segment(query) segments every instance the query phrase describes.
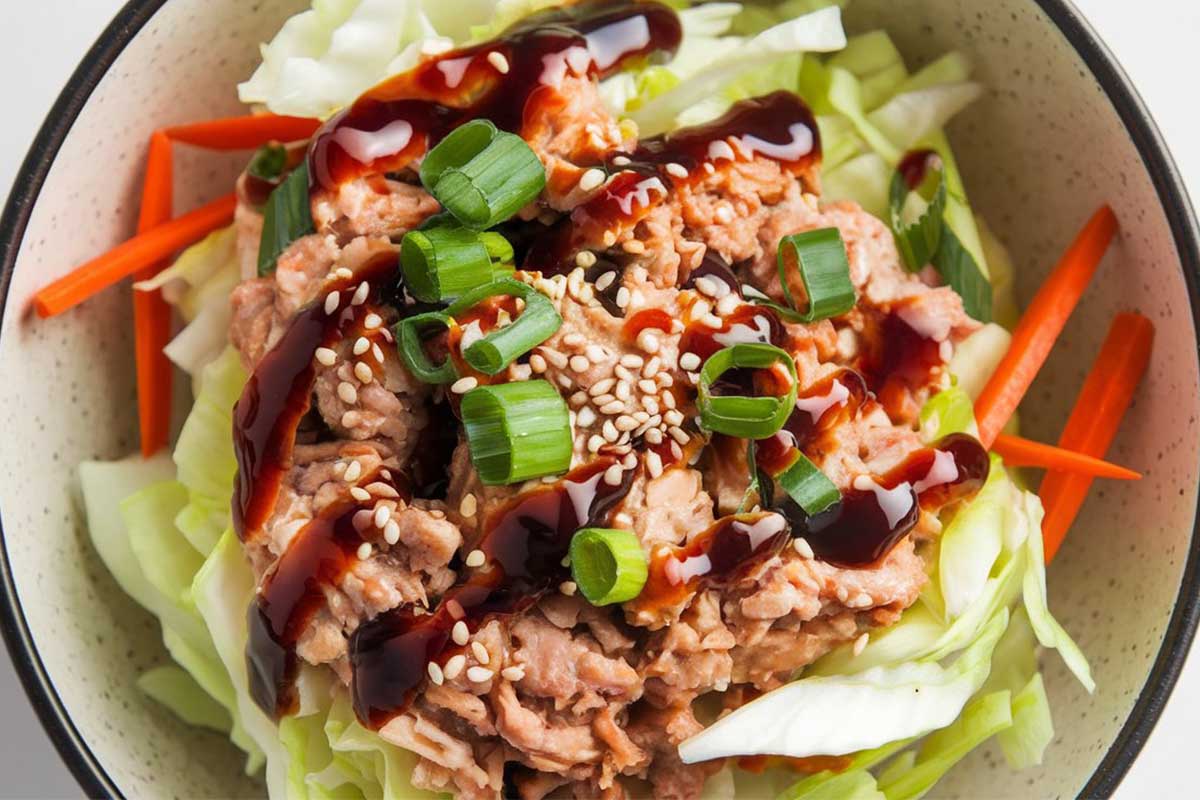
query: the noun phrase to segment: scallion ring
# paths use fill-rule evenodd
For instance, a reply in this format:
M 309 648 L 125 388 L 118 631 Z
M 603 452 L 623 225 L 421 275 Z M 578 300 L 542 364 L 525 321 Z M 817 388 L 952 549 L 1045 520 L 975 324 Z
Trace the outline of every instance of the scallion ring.
M 454 225 L 442 225 L 420 230 L 412 230 L 405 234 L 401 242 L 400 262 L 406 285 L 413 296 L 420 301 L 430 303 L 447 302 L 496 278 L 498 270 L 511 272 L 511 268 L 497 262 L 512 261 L 512 248 L 502 236 L 493 232 L 481 233 Z
M 797 375 L 794 361 L 788 353 L 773 345 L 753 343 L 731 345 L 710 356 L 701 368 L 698 386 L 698 401 L 701 426 L 707 430 L 744 438 L 762 439 L 772 435 L 784 425 L 794 408 L 797 394 Z M 782 396 L 772 397 L 722 396 L 713 394 L 713 385 L 722 374 L 733 368 L 768 369 L 777 364 L 783 367 L 787 375 L 788 389 Z
M 775 476 L 775 481 L 807 515 L 814 516 L 827 510 L 841 499 L 841 494 L 836 485 L 810 460 L 797 450 L 795 461 L 785 470 Z
M 525 303 L 524 309 L 511 324 L 491 331 L 464 349 L 461 355 L 471 367 L 487 375 L 495 375 L 505 368 L 517 358 L 548 339 L 562 325 L 562 319 L 549 299 L 525 283 L 509 278 L 501 278 L 469 291 L 447 309 L 450 316 L 457 317 L 474 306 L 490 297 L 504 295 L 521 298 Z
M 557 389 L 544 379 L 480 386 L 463 395 L 460 408 L 471 459 L 482 482 L 489 485 L 508 484 L 566 471 L 570 466 L 573 445 L 567 406 Z
M 481 230 L 506 220 L 537 197 L 546 184 L 545 170 L 537 156 L 521 137 L 498 130 L 490 121 L 477 119 L 456 128 L 426 155 L 420 169 L 420 179 L 425 188 L 463 225 Z
M 849 266 L 846 248 L 839 229 L 834 226 L 786 236 L 780 241 L 777 251 L 777 271 L 785 298 L 794 311 L 785 316 L 793 321 L 809 323 L 843 314 L 853 308 L 855 303 L 855 290 L 850 278 Z M 800 311 L 792 294 L 788 278 L 792 271 L 797 272 L 806 294 L 807 308 Z
M 252 157 L 247 167 L 247 173 L 251 176 L 268 182 L 277 180 L 282 174 L 287 164 L 287 150 L 279 143 L 269 143 L 261 146 Z
M 648 562 L 637 535 L 628 530 L 597 528 L 582 528 L 574 534 L 569 549 L 572 577 L 583 595 L 594 607 L 629 601 L 637 597 L 646 583 L 648 575 Z
M 401 357 L 410 373 L 419 380 L 433 384 L 443 384 L 453 382 L 457 377 L 457 372 L 449 357 L 440 365 L 433 364 L 424 350 L 422 332 L 435 325 L 448 329 L 453 323 L 452 317 L 442 311 L 431 311 L 402 319 L 394 328 Z

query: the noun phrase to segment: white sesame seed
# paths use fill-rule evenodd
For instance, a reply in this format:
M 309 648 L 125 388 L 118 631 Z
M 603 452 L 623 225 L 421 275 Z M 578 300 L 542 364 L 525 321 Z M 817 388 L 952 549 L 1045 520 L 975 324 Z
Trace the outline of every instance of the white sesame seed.
M 467 567 L 476 568 L 483 566 L 486 560 L 486 557 L 482 550 L 474 549 L 466 556 L 464 563 Z
M 687 178 L 689 174 L 686 168 L 675 162 L 669 162 L 665 168 L 667 173 L 672 176 L 678 178 Z
M 635 239 L 631 239 L 625 241 L 622 245 L 622 249 L 631 254 L 644 254 L 646 249 L 644 243 Z
M 490 654 L 484 645 L 478 641 L 471 642 L 472 653 L 480 664 L 488 664 L 490 660 Z
M 632 388 L 630 382 L 621 379 L 616 385 L 614 392 L 618 400 L 627 401 L 632 397 Z
M 361 502 L 365 502 L 371 499 L 371 495 L 364 489 L 360 487 L 355 486 L 350 488 L 350 493 L 353 498 Z
M 601 435 L 593 435 L 589 437 L 587 444 L 587 448 L 589 452 L 595 454 L 603 447 L 606 441 Z
M 668 409 L 675 409 L 676 405 L 676 401 L 673 392 L 664 392 L 661 396 L 661 403 Z
M 372 354 L 375 359 L 378 363 L 383 363 L 384 359 L 383 351 L 377 343 L 373 343 L 371 348 Z
M 588 389 L 588 394 L 592 397 L 598 397 L 607 393 L 616 385 L 616 379 L 609 377 L 596 382 L 593 386 Z
M 615 396 L 610 393 L 604 393 L 606 394 L 599 395 L 592 398 L 592 402 L 597 408 L 601 408 L 615 400 Z
M 701 360 L 697 354 L 690 352 L 686 352 L 679 357 L 679 366 L 686 371 L 695 371 L 701 366 Z
M 545 372 L 547 368 L 546 360 L 539 354 L 533 354 L 530 358 L 529 365 L 533 372 L 540 374 Z
M 361 355 L 367 351 L 370 347 L 370 341 L 364 337 L 360 337 L 355 342 L 353 346 L 353 354 L 356 356 Z
M 573 407 L 577 407 L 585 405 L 589 399 L 587 394 L 581 390 L 571 394 L 568 400 L 569 404 Z
M 524 678 L 525 674 L 524 666 L 515 665 L 506 668 L 501 671 L 501 676 L 506 680 L 513 682 L 519 682 Z
M 487 60 L 496 70 L 502 74 L 508 74 L 510 67 L 507 58 L 501 53 L 497 51 L 493 51 L 487 54 Z
M 351 299 L 351 304 L 357 306 L 363 304 L 367 299 L 370 289 L 369 285 L 365 280 L 359 284 Z
M 670 387 L 674 385 L 674 379 L 672 375 L 664 370 L 655 375 L 655 380 L 659 387 L 666 388 Z
M 675 441 L 681 445 L 687 444 L 691 437 L 681 427 L 672 425 L 668 428 L 668 432 Z
M 643 392 L 647 394 L 652 394 L 657 392 L 657 385 L 653 380 L 645 379 L 638 380 L 638 388 Z
M 473 666 L 467 669 L 466 673 L 468 680 L 474 683 L 484 683 L 490 680 L 494 677 L 494 671 L 485 667 Z
M 466 493 L 460 502 L 459 510 L 461 515 L 466 518 L 470 518 L 474 517 L 477 510 L 477 499 L 473 493 Z
M 586 356 L 576 355 L 570 358 L 569 361 L 570 368 L 575 372 L 580 373 L 587 371 L 590 367 L 591 363 Z
M 458 654 L 449 658 L 443 668 L 444 676 L 446 680 L 454 680 L 461 674 L 466 662 L 466 657 L 462 654 Z
M 623 309 L 628 306 L 629 303 L 630 293 L 627 287 L 623 286 L 618 289 L 615 299 L 615 302 L 618 307 Z
M 605 440 L 609 442 L 615 442 L 619 436 L 618 432 L 611 418 L 610 420 L 606 420 L 602 428 L 602 434 Z
M 664 414 L 664 420 L 670 425 L 682 425 L 684 421 L 684 415 L 676 409 L 671 409 Z
M 811 547 L 804 537 L 799 537 L 793 540 L 793 547 L 798 554 L 803 558 L 811 560 L 815 557 Z
M 370 330 L 378 328 L 382 326 L 383 322 L 382 318 L 378 314 L 370 313 L 364 318 L 363 324 L 366 329 Z
M 343 267 L 338 267 L 333 273 L 335 277 L 343 279 L 348 279 L 353 277 L 353 272 L 349 268 Z
M 356 555 L 361 562 L 369 559 L 372 553 L 372 546 L 369 542 L 364 542 L 359 545 Z
M 464 394 L 472 390 L 478 386 L 478 380 L 472 376 L 466 376 L 455 381 L 451 386 L 451 392 L 455 394 Z
M 647 451 L 645 459 L 647 470 L 652 478 L 657 478 L 663 473 L 663 466 L 661 458 L 655 451 Z
M 657 428 L 650 428 L 644 433 L 646 441 L 652 444 L 658 444 L 662 442 L 663 438 L 663 434 L 661 430 Z
M 639 423 L 647 423 L 651 420 L 651 416 L 646 410 L 640 410 L 631 414 L 632 418 Z
M 630 431 L 638 427 L 639 421 L 632 416 L 628 415 L 621 415 L 616 420 L 614 424 L 619 431 Z
M 619 155 L 613 158 L 612 161 L 613 165 L 621 167 L 629 165 L 631 161 L 628 157 Z
M 616 233 L 610 230 L 609 231 L 605 231 L 602 237 L 602 242 L 605 247 L 612 247 L 616 241 Z
M 451 634 L 453 641 L 460 646 L 465 646 L 469 639 L 469 630 L 464 620 L 459 620 L 453 626 Z
M 357 403 L 357 390 L 353 384 L 343 381 L 338 384 L 337 389 L 337 393 L 340 400 L 346 404 L 353 405 Z
M 653 377 L 662 367 L 662 359 L 658 356 L 654 356 L 646 363 L 642 371 L 642 376 L 645 378 Z
M 572 332 L 564 336 L 562 340 L 563 344 L 572 348 L 578 347 L 584 344 L 586 340 L 582 334 Z
M 338 461 L 333 464 L 332 468 L 335 474 L 342 475 L 346 470 L 347 466 L 346 462 Z
M 532 376 L 532 368 L 527 364 L 521 364 L 515 363 L 510 365 L 509 369 L 510 379 L 513 381 L 528 381 Z
M 335 290 L 330 292 L 325 299 L 324 306 L 324 310 L 327 315 L 331 315 L 338 309 L 340 302 L 340 296 L 339 292 Z
M 595 253 L 589 250 L 582 250 L 576 254 L 575 259 L 577 266 L 585 268 L 589 268 L 595 264 L 597 260 Z
M 597 289 L 602 291 L 610 286 L 617 277 L 616 272 L 610 270 L 598 277 L 594 284 Z M 584 251 L 591 255 L 594 264 L 595 256 L 590 251 Z
M 381 503 L 376 506 L 373 516 L 373 520 L 375 527 L 382 529 L 386 526 L 387 522 L 391 520 L 391 508 L 387 505 Z
M 716 293 L 716 281 L 706 276 L 700 276 L 694 281 L 695 289 L 701 293 L 710 297 L 715 297 Z
M 621 366 L 627 369 L 640 369 L 644 363 L 643 357 L 637 354 L 631 353 L 622 355 L 619 362 Z
M 865 632 L 855 640 L 853 647 L 853 655 L 857 657 L 857 656 L 861 655 L 867 644 L 869 639 L 869 634 Z
M 394 499 L 399 497 L 399 493 L 394 488 L 388 484 L 383 482 L 376 481 L 369 484 L 365 487 L 368 492 L 374 496 Z
M 683 452 L 679 444 L 675 442 L 671 442 L 670 449 L 673 457 L 677 460 L 681 460 L 683 456 Z
M 399 541 L 400 535 L 400 531 L 398 523 L 393 519 L 388 522 L 384 528 L 384 537 L 386 542 L 390 545 L 394 545 Z
M 558 586 L 561 593 L 567 596 L 573 596 L 578 588 L 576 583 L 572 581 L 564 581 Z
M 444 681 L 444 674 L 442 668 L 436 663 L 432 661 L 428 663 L 427 669 L 430 680 L 437 685 L 442 685 Z
M 581 427 L 587 427 L 593 424 L 596 419 L 596 415 L 591 407 L 585 406 L 578 412 L 576 420 L 577 425 Z
M 624 402 L 620 400 L 614 400 L 600 407 L 601 413 L 612 415 L 620 413 L 624 410 L 625 406 Z
M 563 369 L 567 367 L 569 359 L 566 355 L 552 348 L 546 347 L 542 347 L 542 353 L 546 360 L 555 367 L 559 369 Z
M 360 361 L 354 365 L 354 372 L 355 376 L 361 383 L 366 384 L 372 382 L 374 375 L 373 371 L 369 365 L 364 362 Z
M 570 389 L 573 385 L 570 376 L 565 374 L 562 374 L 557 377 L 557 382 L 559 386 L 565 389 Z
M 645 299 L 644 295 L 640 289 L 635 289 L 631 292 L 630 299 L 630 308 L 637 308 L 645 305 Z
M 715 173 L 715 168 L 713 164 L 709 162 L 705 162 L 703 165 L 706 173 L 710 175 Z
M 650 329 L 644 329 L 638 334 L 636 342 L 638 347 L 645 352 L 649 354 L 656 353 L 660 347 L 660 342 L 657 336 L 652 333 Z
M 598 364 L 604 362 L 608 357 L 608 352 L 602 346 L 594 344 L 589 344 L 585 349 L 585 354 L 590 361 Z
M 658 401 L 652 396 L 646 394 L 641 401 L 643 406 L 649 414 L 658 414 L 660 409 Z
M 381 470 L 381 476 L 386 480 L 392 480 L 392 472 L 388 469 L 385 468 Z
M 733 220 L 734 214 L 731 208 L 725 205 L 720 205 L 716 210 L 715 215 L 718 221 L 723 224 L 728 224 Z
M 587 192 L 594 190 L 603 184 L 606 180 L 606 176 L 603 170 L 595 168 L 590 168 L 583 173 L 579 180 L 578 185 L 581 190 Z
M 335 351 L 329 348 L 321 347 L 315 351 L 315 356 L 318 362 L 325 366 L 331 366 L 335 364 L 337 359 L 337 355 Z
M 357 460 L 352 460 L 346 468 L 343 478 L 347 481 L 353 482 L 360 477 L 362 469 L 361 463 Z

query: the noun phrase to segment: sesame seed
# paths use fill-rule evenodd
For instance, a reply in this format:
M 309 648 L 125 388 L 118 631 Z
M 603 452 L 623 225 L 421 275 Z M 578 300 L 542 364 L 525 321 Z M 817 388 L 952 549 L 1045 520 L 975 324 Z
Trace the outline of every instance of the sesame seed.
M 602 363 L 608 356 L 608 352 L 601 346 L 594 344 L 589 344 L 585 349 L 585 354 L 589 360 L 595 363 Z
M 636 308 L 645 305 L 645 298 L 643 293 L 639 289 L 635 289 L 631 292 L 630 299 L 630 308 Z
M 593 397 L 598 397 L 607 393 L 616 385 L 616 379 L 609 377 L 601 380 L 597 382 L 588 390 L 588 394 Z
M 346 468 L 343 478 L 347 481 L 355 481 L 360 477 L 362 469 L 361 463 L 357 460 L 352 460 Z
M 670 425 L 674 425 L 678 426 L 683 424 L 684 420 L 684 415 L 676 409 L 671 409 L 663 415 L 666 422 Z
M 644 329 L 638 334 L 636 342 L 638 347 L 648 354 L 656 353 L 660 347 L 660 343 L 658 337 L 652 334 L 649 329 Z
M 617 156 L 612 159 L 613 165 L 621 167 L 629 165 L 631 161 L 628 157 L 624 156 Z
M 697 277 L 694 283 L 696 290 L 703 294 L 714 298 L 716 294 L 716 281 L 706 276 Z
M 638 427 L 639 421 L 632 416 L 628 415 L 621 415 L 616 420 L 614 424 L 619 431 L 629 431 Z
M 321 347 L 315 351 L 315 356 L 318 362 L 325 366 L 331 366 L 335 364 L 337 359 L 337 355 L 335 351 L 329 348 Z
M 640 410 L 633 413 L 631 416 L 637 423 L 648 423 L 651 419 L 651 415 L 646 411 Z
M 459 620 L 453 626 L 451 634 L 453 641 L 460 646 L 465 646 L 469 639 L 469 630 L 464 620 Z
M 602 237 L 602 242 L 605 247 L 612 247 L 616 242 L 616 233 L 610 230 L 609 231 L 605 231 Z
M 374 374 L 370 366 L 364 362 L 360 361 L 354 365 L 354 372 L 355 376 L 362 384 L 367 384 L 373 381 Z
M 587 447 L 588 451 L 593 454 L 597 453 L 606 442 L 602 436 L 598 435 L 593 435 L 588 438 Z
M 680 460 L 682 459 L 683 453 L 681 448 L 679 444 L 675 442 L 671 442 L 670 448 L 672 455 L 675 459 Z
M 380 504 L 376 506 L 373 516 L 373 521 L 376 527 L 381 529 L 386 526 L 387 522 L 391 520 L 391 509 L 388 505 Z
M 584 344 L 586 340 L 581 334 L 572 332 L 564 336 L 562 340 L 563 344 L 572 348 L 578 347 Z
M 444 681 L 444 674 L 442 668 L 436 663 L 432 661 L 428 663 L 427 669 L 430 680 L 437 685 L 442 685 Z
M 657 385 L 653 380 L 645 379 L 638 380 L 638 388 L 643 392 L 647 394 L 652 394 L 657 392 Z
M 741 301 L 737 296 L 731 293 L 721 298 L 717 304 L 717 313 L 726 316 L 732 313 L 739 305 Z
M 466 376 L 455 381 L 451 386 L 451 392 L 455 394 L 465 394 L 478 386 L 478 380 L 472 376 Z
M 649 414 L 658 414 L 660 409 L 658 401 L 653 396 L 647 395 L 642 398 L 642 404 L 643 406 Z
M 345 403 L 351 405 L 357 403 L 357 391 L 354 385 L 348 382 L 343 381 L 338 384 L 337 389 L 337 393 L 340 400 Z
M 325 299 L 324 306 L 324 310 L 327 315 L 331 315 L 338 309 L 340 302 L 340 296 L 339 292 L 335 290 L 330 292 Z
M 654 356 L 646 363 L 642 371 L 642 376 L 645 378 L 653 377 L 661 368 L 662 364 L 662 359 L 658 356 Z
M 627 287 L 622 286 L 618 290 L 615 299 L 616 305 L 620 308 L 625 308 L 629 303 L 630 293 Z
M 357 306 L 363 304 L 366 300 L 370 289 L 369 285 L 365 280 L 359 284 L 351 299 L 351 304 Z
M 686 371 L 692 372 L 700 368 L 701 360 L 697 354 L 690 352 L 686 352 L 679 357 L 679 366 Z
M 644 254 L 646 249 L 644 243 L 635 239 L 624 241 L 622 249 L 631 254 Z
M 547 368 L 547 365 L 544 357 L 539 354 L 533 354 L 530 358 L 529 365 L 533 372 L 540 374 L 545 372 Z
M 510 365 L 510 379 L 513 381 L 528 381 L 532 376 L 532 368 L 527 364 L 521 364 L 515 363 Z
M 431 509 L 428 513 L 432 518 L 437 519 L 443 519 L 446 517 L 445 512 L 438 509 Z
M 474 683 L 484 683 L 490 680 L 494 677 L 494 670 L 483 667 L 474 666 L 467 669 L 466 673 L 468 680 Z
M 669 162 L 665 167 L 667 173 L 672 176 L 678 178 L 687 178 L 689 174 L 686 168 L 675 162 Z
M 853 647 L 853 655 L 857 657 L 857 656 L 861 655 L 867 644 L 869 639 L 869 634 L 865 632 L 855 640 Z
M 596 419 L 595 412 L 590 407 L 584 406 L 578 413 L 576 421 L 578 426 L 587 427 L 594 423 Z
M 673 386 L 674 382 L 673 376 L 667 372 L 663 371 L 656 374 L 654 379 L 659 387 L 665 388 Z
M 470 518 L 474 517 L 477 510 L 477 500 L 474 494 L 468 492 L 460 502 L 459 510 L 461 515 L 466 518 Z
M 614 370 L 615 375 L 620 379 L 631 382 L 636 381 L 636 375 L 627 368 L 619 364 Z
M 621 379 L 616 385 L 615 390 L 615 396 L 622 401 L 628 401 L 632 396 L 632 388 L 630 382 Z
M 506 668 L 501 671 L 501 674 L 504 679 L 513 682 L 517 682 L 522 680 L 525 675 L 524 667 L 515 665 Z
M 542 353 L 545 359 L 556 368 L 563 369 L 567 367 L 569 359 L 566 355 L 552 348 L 546 347 L 542 347 Z
M 346 462 L 338 461 L 333 464 L 332 468 L 335 474 L 341 476 L 346 470 L 347 466 Z
M 571 395 L 568 400 L 571 406 L 576 407 L 585 405 L 589 399 L 587 394 L 581 390 Z
M 393 487 L 386 483 L 376 481 L 369 484 L 365 487 L 368 492 L 375 496 L 389 498 L 399 498 L 399 494 Z
M 490 654 L 484 645 L 479 640 L 471 643 L 472 652 L 480 664 L 488 664 L 490 660 Z
M 661 430 L 657 428 L 650 428 L 645 433 L 645 440 L 651 444 L 657 444 L 661 443 L 663 439 L 663 435 Z
M 706 173 L 710 175 L 715 173 L 715 168 L 713 164 L 706 161 L 703 165 Z
M 573 596 L 578 588 L 576 583 L 572 581 L 564 581 L 558 586 L 561 593 L 567 596 Z
M 734 216 L 732 209 L 727 206 L 723 205 L 717 208 L 715 214 L 718 221 L 723 224 L 728 224 L 733 220 Z
M 582 250 L 576 254 L 575 259 L 577 266 L 585 268 L 589 268 L 595 264 L 597 260 L 595 253 L 589 250 Z
M 448 659 L 443 669 L 445 680 L 455 680 L 462 672 L 466 662 L 465 655 L 458 654 Z
M 673 392 L 666 392 L 661 395 L 661 403 L 668 409 L 674 409 L 676 406 L 676 401 Z
M 609 392 L 592 398 L 592 402 L 597 408 L 601 408 L 615 400 L 615 396 Z
M 371 499 L 371 495 L 364 489 L 360 487 L 355 486 L 350 488 L 350 493 L 353 498 L 361 502 L 367 501 Z
M 356 356 L 361 355 L 367 351 L 370 347 L 370 341 L 364 337 L 360 337 L 355 342 L 353 346 L 353 354 Z
M 651 450 L 646 453 L 645 459 L 647 470 L 652 478 L 657 478 L 663 473 L 663 466 L 661 458 L 657 453 Z
M 363 542 L 359 546 L 356 553 L 359 560 L 364 561 L 370 558 L 372 551 L 372 545 L 367 542 Z
M 644 365 L 644 360 L 640 355 L 629 353 L 621 356 L 619 361 L 620 365 L 628 369 L 639 369 Z
M 370 330 L 378 328 L 382 326 L 383 322 L 382 318 L 378 314 L 370 313 L 365 318 L 363 324 L 366 329 Z
M 347 410 L 342 416 L 340 421 L 343 427 L 350 429 L 359 425 L 361 421 L 361 414 L 356 410 Z
M 487 56 L 487 60 L 496 70 L 502 74 L 507 74 L 510 68 L 507 58 L 501 53 L 497 51 L 492 51 Z
M 605 440 L 609 442 L 614 442 L 618 437 L 618 432 L 612 420 L 606 420 L 602 428 L 602 434 Z
M 385 468 L 381 470 L 381 476 L 386 480 L 392 480 L 392 474 L 390 470 Z
M 793 540 L 793 546 L 796 552 L 803 558 L 811 560 L 815 557 L 812 548 L 804 537 L 799 537 Z
M 690 436 L 683 429 L 678 426 L 673 425 L 668 428 L 668 432 L 675 441 L 681 445 L 687 444 L 690 439 Z
M 617 276 L 615 271 L 610 270 L 602 274 L 595 282 L 595 287 L 602 291 L 607 288 L 613 283 Z M 594 263 L 595 256 L 588 251 L 584 251 L 591 255 Z
M 476 568 L 483 566 L 486 560 L 486 557 L 482 550 L 476 549 L 470 552 L 466 557 L 464 562 L 467 567 Z
M 384 537 L 386 542 L 390 545 L 394 545 L 399 541 L 400 535 L 400 531 L 398 523 L 393 519 L 388 522 L 384 528 Z
M 604 171 L 596 168 L 590 168 L 583 173 L 579 180 L 578 185 L 581 190 L 587 192 L 594 190 L 603 184 L 606 178 Z
M 586 356 L 576 355 L 570 358 L 569 361 L 570 368 L 575 372 L 580 373 L 587 371 L 590 367 L 591 363 Z
M 625 407 L 625 403 L 620 400 L 614 400 L 600 407 L 601 413 L 612 415 L 617 414 L 623 411 Z
M 348 279 L 353 277 L 353 272 L 349 268 L 343 267 L 338 267 L 333 273 L 335 277 L 343 279 Z
M 568 389 L 572 388 L 572 381 L 570 377 L 566 374 L 558 375 L 557 382 L 561 388 Z

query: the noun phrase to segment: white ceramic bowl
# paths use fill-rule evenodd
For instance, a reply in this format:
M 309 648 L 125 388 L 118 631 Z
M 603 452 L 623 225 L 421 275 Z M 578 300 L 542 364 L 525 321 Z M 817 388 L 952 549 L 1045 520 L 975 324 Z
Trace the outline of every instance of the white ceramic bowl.
M 855 31 L 886 25 L 912 63 L 955 47 L 972 54 L 988 93 L 950 128 L 975 203 L 1010 247 L 1019 266 L 1019 297 L 1026 298 L 1091 209 L 1111 202 L 1122 223 L 1121 237 L 1024 407 L 1023 421 L 1034 436 L 1053 438 L 1115 310 L 1135 309 L 1154 318 L 1158 335 L 1150 371 L 1111 453 L 1116 460 L 1146 472 L 1141 483 L 1103 486 L 1094 491 L 1050 575 L 1052 607 L 1091 657 L 1099 689 L 1089 698 L 1050 658 L 1048 675 L 1057 733 L 1043 768 L 1012 774 L 992 753 L 977 754 L 938 787 L 939 796 L 1107 795 L 1119 782 L 1153 726 L 1182 666 L 1197 623 L 1200 580 L 1193 528 L 1196 517 L 1198 417 L 1197 311 L 1200 274 L 1196 222 L 1165 147 L 1130 84 L 1075 10 L 1061 0 L 854 0 L 847 21 Z M 75 465 L 82 459 L 119 457 L 136 445 L 129 289 L 112 290 L 57 319 L 39 322 L 27 312 L 33 290 L 128 236 L 134 228 L 145 141 L 157 126 L 236 112 L 234 85 L 254 68 L 258 47 L 304 0 L 134 0 L 123 9 L 74 73 L 30 150 L 0 222 L 0 427 L 0 509 L 4 530 L 0 613 L 8 645 L 40 717 L 87 794 L 138 797 L 254 795 L 262 790 L 240 774 L 241 761 L 220 737 L 190 729 L 141 696 L 133 681 L 141 669 L 167 661 L 155 622 L 119 590 L 88 543 L 77 495 Z M 179 148 L 176 206 L 183 209 L 227 191 L 238 164 Z

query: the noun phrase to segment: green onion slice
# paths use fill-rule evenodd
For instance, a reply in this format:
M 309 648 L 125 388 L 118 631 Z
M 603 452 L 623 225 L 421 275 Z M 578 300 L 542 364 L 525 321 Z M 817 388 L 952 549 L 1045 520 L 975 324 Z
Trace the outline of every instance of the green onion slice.
M 258 256 L 257 269 L 259 277 L 270 274 L 274 271 L 278 257 L 292 242 L 315 231 L 310 208 L 307 163 L 303 162 L 295 169 L 271 192 L 264 209 L 264 216 Z
M 489 485 L 508 484 L 566 471 L 570 465 L 573 446 L 567 406 L 557 389 L 544 379 L 481 386 L 466 393 L 461 400 L 461 414 L 472 460 L 482 482 Z
M 944 212 L 947 200 L 947 194 L 941 160 L 933 153 L 914 153 L 907 157 L 892 177 L 889 194 L 889 210 L 892 229 L 897 246 L 909 270 L 916 271 L 930 263 L 939 246 L 944 225 Z M 911 187 L 909 182 L 915 168 L 906 168 L 905 163 L 917 158 L 924 158 L 923 178 L 917 187 Z M 919 205 L 918 200 L 925 203 L 924 209 L 912 220 L 911 203 Z M 910 201 L 910 193 L 917 196 Z
M 576 532 L 571 541 L 569 551 L 572 575 L 581 593 L 594 607 L 629 601 L 637 597 L 646 583 L 648 575 L 648 562 L 636 534 L 627 530 L 596 528 L 583 528 Z
M 810 460 L 803 453 L 797 452 L 797 458 L 788 468 L 775 477 L 776 482 L 810 517 L 827 510 L 841 499 L 840 492 L 834 483 Z
M 528 285 L 511 278 L 501 278 L 469 291 L 447 309 L 450 316 L 456 317 L 489 297 L 500 295 L 518 297 L 524 300 L 525 308 L 511 324 L 491 331 L 465 348 L 462 354 L 465 361 L 473 368 L 487 375 L 495 375 L 505 368 L 517 358 L 548 339 L 563 323 L 551 300 Z
M 418 300 L 429 303 L 446 302 L 503 274 L 511 274 L 512 247 L 501 235 L 492 232 L 481 233 L 456 226 L 438 226 L 420 230 L 412 230 L 405 234 L 401 242 L 400 263 L 407 287 Z
M 427 154 L 420 168 L 420 180 L 425 187 L 462 225 L 481 230 L 491 227 L 509 218 L 539 195 L 546 183 L 545 169 L 538 158 L 521 137 L 499 130 L 488 120 L 473 120 L 454 130 Z
M 934 257 L 933 264 L 947 284 L 962 298 L 964 310 L 973 318 L 982 322 L 990 322 L 992 318 L 992 285 L 983 274 L 978 264 L 948 224 L 943 229 L 940 246 Z
M 777 269 L 783 292 L 788 303 L 795 311 L 789 309 L 785 316 L 789 321 L 809 323 L 842 314 L 855 307 L 855 292 L 850 277 L 848 258 L 840 230 L 834 226 L 786 236 L 780 241 L 777 252 Z M 798 309 L 789 286 L 788 271 L 798 270 L 807 298 L 807 308 L 803 311 Z
M 457 371 L 449 358 L 439 365 L 433 364 L 426 354 L 423 343 L 423 332 L 434 325 L 448 329 L 453 321 L 449 315 L 440 311 L 431 311 L 402 319 L 394 328 L 400 354 L 410 373 L 419 380 L 433 384 L 441 384 L 453 382 L 457 377 Z
M 698 387 L 698 401 L 701 424 L 704 429 L 744 438 L 762 439 L 770 436 L 782 428 L 794 408 L 797 394 L 797 378 L 794 360 L 788 353 L 773 345 L 753 343 L 729 346 L 710 356 L 701 369 Z M 725 372 L 734 368 L 767 369 L 776 364 L 782 365 L 787 372 L 789 388 L 783 397 L 718 396 L 713 394 L 713 384 Z
M 248 174 L 265 181 L 275 181 L 282 175 L 287 163 L 287 152 L 284 146 L 277 143 L 269 143 L 261 146 L 252 157 L 247 168 Z

